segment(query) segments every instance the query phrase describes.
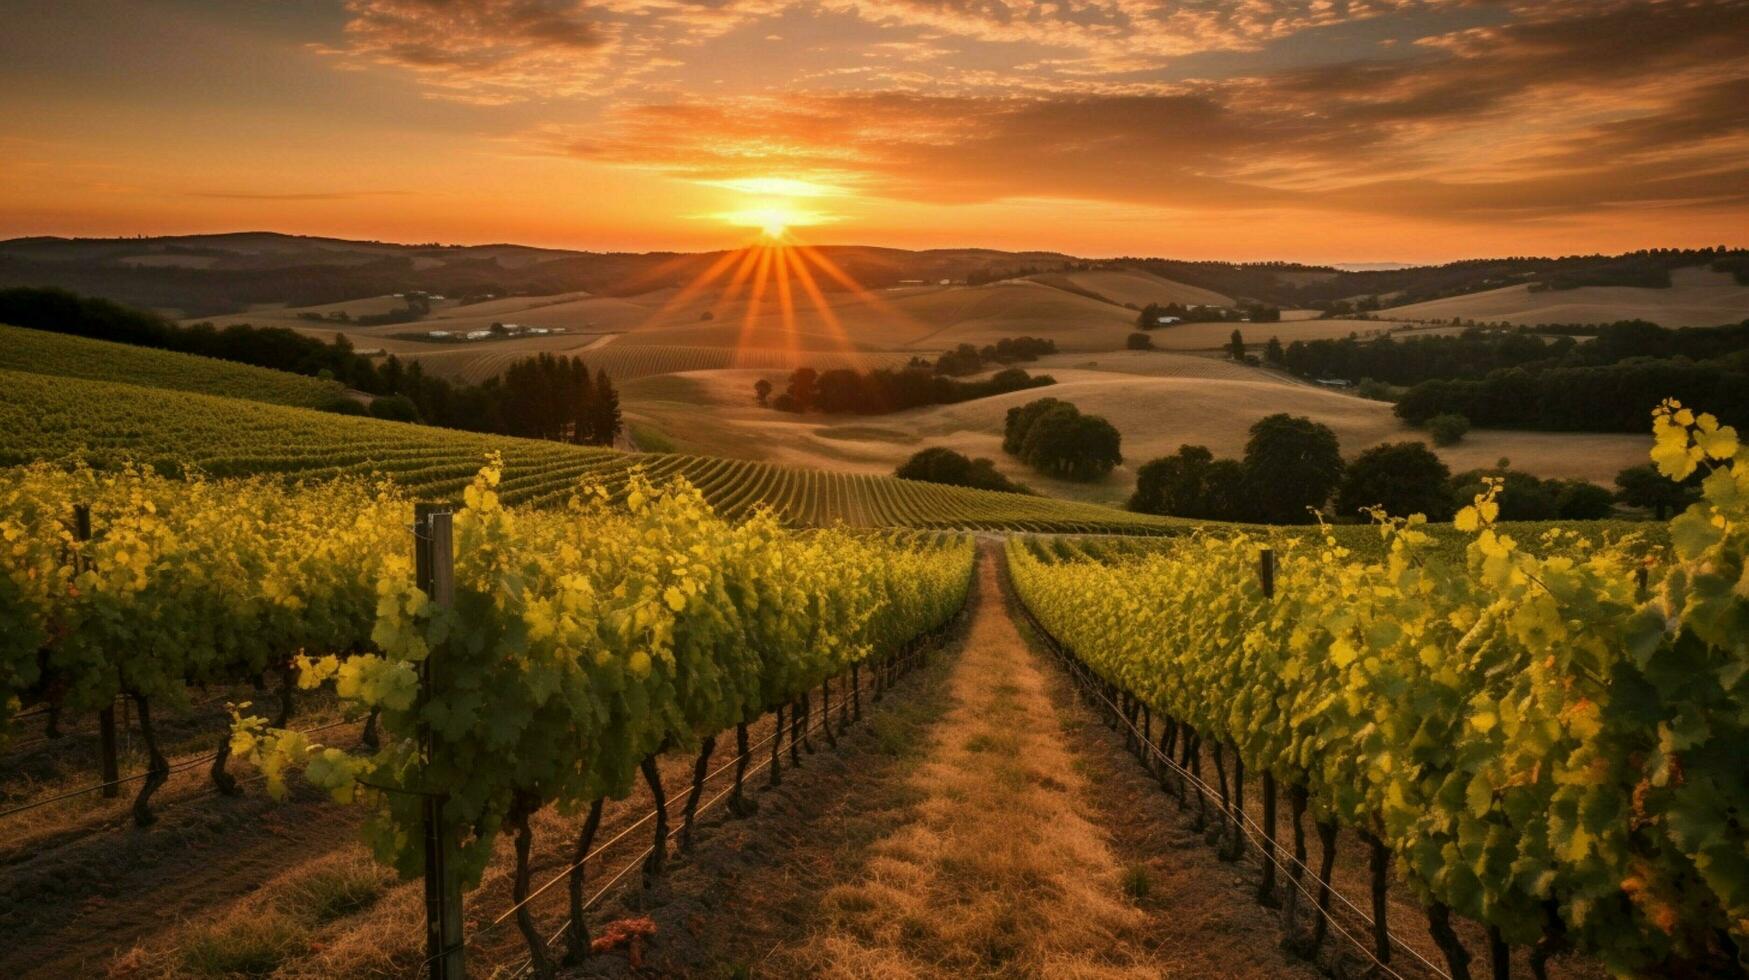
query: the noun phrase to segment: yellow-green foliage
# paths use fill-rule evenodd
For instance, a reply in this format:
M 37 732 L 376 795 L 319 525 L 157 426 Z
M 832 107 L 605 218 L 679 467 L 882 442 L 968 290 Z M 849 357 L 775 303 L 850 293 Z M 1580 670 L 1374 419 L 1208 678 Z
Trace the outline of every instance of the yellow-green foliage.
M 1749 457 L 1733 431 L 1670 402 L 1657 412 L 1655 461 L 1673 479 L 1705 467 L 1704 499 L 1669 525 L 1670 553 L 1639 587 L 1644 551 L 1631 541 L 1601 541 L 1553 530 L 1528 549 L 1496 517 L 1493 488 L 1460 513 L 1455 526 L 1470 539 L 1460 559 L 1448 558 L 1418 520 L 1380 520 L 1383 556 L 1364 559 L 1330 537 L 1321 543 L 1281 535 L 1193 535 L 1138 557 L 1108 562 L 1040 557 L 1037 549 L 1011 541 L 1008 559 L 1021 596 L 1047 629 L 1105 678 L 1209 738 L 1235 746 L 1248 767 L 1309 790 L 1320 813 L 1382 838 L 1397 855 L 1396 866 L 1418 891 L 1523 943 L 1539 938 L 1544 905 L 1554 902 L 1563 930 L 1617 971 L 1650 972 L 1674 960 L 1706 962 L 1722 932 L 1749 948 L 1749 579 Z M 1265 545 L 1279 555 L 1275 598 L 1262 596 L 1256 565 Z
M 787 531 L 765 513 L 737 525 L 718 518 L 695 489 L 680 481 L 658 487 L 637 476 L 620 503 L 601 490 L 581 490 L 564 511 L 508 510 L 497 495 L 501 471 L 488 466 L 467 489 L 464 507 L 455 514 L 455 603 L 438 610 L 415 585 L 412 561 L 400 553 L 382 557 L 375 583 L 376 617 L 365 654 L 303 659 L 302 684 L 334 682 L 341 700 L 359 713 L 378 709 L 386 736 L 382 750 L 367 755 L 320 746 L 301 734 L 267 731 L 259 718 L 239 718 L 233 750 L 263 766 L 276 793 L 290 767 L 343 801 L 361 800 L 372 808 L 371 838 L 380 856 L 410 874 L 419 867 L 418 795 L 379 788 L 444 792 L 469 876 L 479 875 L 500 825 L 551 802 L 569 808 L 629 792 L 641 759 L 666 747 L 685 747 L 790 700 L 868 658 L 887 654 L 947 620 L 965 601 L 973 553 L 969 538 Z M 431 762 L 421 764 L 411 735 L 424 723 L 437 739 Z M 433 662 L 424 702 L 417 702 L 419 667 Z

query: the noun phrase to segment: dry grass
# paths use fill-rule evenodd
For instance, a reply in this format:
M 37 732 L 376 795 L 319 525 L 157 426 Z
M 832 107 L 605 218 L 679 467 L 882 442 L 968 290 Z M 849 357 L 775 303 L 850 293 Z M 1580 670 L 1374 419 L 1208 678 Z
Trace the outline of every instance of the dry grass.
M 1046 680 L 997 601 L 988 603 L 974 622 L 970 638 L 948 681 L 952 707 L 932 731 L 926 756 L 907 782 L 918 798 L 911 820 L 873 844 L 860 878 L 832 888 L 822 897 L 823 923 L 806 942 L 779 952 L 766 971 L 777 976 L 924 977 L 1019 975 L 1063 977 L 1159 977 L 1169 966 L 1153 959 L 1144 936 L 1151 919 L 1134 904 L 1135 885 L 1109 848 L 1104 831 L 1086 818 L 1085 789 L 1057 726 Z M 996 595 L 994 563 L 987 558 L 982 568 L 984 594 Z
M 133 948 L 112 962 L 108 975 L 120 978 L 194 977 L 260 977 L 393 975 L 396 970 L 371 952 L 383 937 L 375 936 L 362 948 L 354 942 L 362 933 L 345 920 L 373 907 L 393 886 L 393 876 L 364 854 L 350 850 L 300 866 L 265 883 L 261 890 L 214 917 L 179 925 L 158 941 Z M 337 937 L 343 940 L 338 946 L 329 946 Z
M 1532 292 L 1526 284 L 1403 306 L 1384 311 L 1389 315 L 1417 319 L 1448 319 L 1454 317 L 1532 325 L 1542 323 L 1606 323 L 1626 319 L 1643 318 L 1667 327 L 1723 325 L 1749 319 L 1749 286 L 1738 285 L 1730 274 L 1713 272 L 1702 266 L 1673 271 L 1671 288 L 1595 287 Z
M 1044 284 L 1094 293 L 1117 305 L 1132 305 L 1139 308 L 1151 303 L 1165 304 L 1169 303 L 1232 306 L 1235 302 L 1229 297 L 1214 291 L 1177 282 L 1136 269 L 1112 269 L 1074 272 L 1041 274 L 1030 278 Z
M 1279 376 L 1208 358 L 1158 353 L 1094 355 L 1094 368 L 1065 367 L 1086 355 L 1058 354 L 1037 365 L 1058 379 L 1058 385 L 950 405 L 869 417 L 794 415 L 756 407 L 751 386 L 762 376 L 781 382 L 781 372 L 738 370 L 692 372 L 631 383 L 621 397 L 626 414 L 685 451 L 857 473 L 887 473 L 923 446 L 944 446 L 973 457 L 990 457 L 1004 473 L 1050 496 L 1119 505 L 1128 497 L 1137 467 L 1187 444 L 1206 445 L 1219 456 L 1242 456 L 1251 425 L 1277 411 L 1307 416 L 1334 429 L 1348 458 L 1380 442 L 1427 440 L 1395 417 L 1389 404 L 1287 381 Z M 1103 482 L 1080 484 L 1046 479 L 1000 450 L 1007 409 L 1046 395 L 1070 401 L 1086 412 L 1105 416 L 1122 432 L 1125 463 Z M 1437 449 L 1454 472 L 1494 465 L 1501 457 L 1538 476 L 1588 479 L 1608 484 L 1619 470 L 1644 461 L 1650 439 L 1635 434 L 1584 434 L 1472 430 L 1459 445 Z

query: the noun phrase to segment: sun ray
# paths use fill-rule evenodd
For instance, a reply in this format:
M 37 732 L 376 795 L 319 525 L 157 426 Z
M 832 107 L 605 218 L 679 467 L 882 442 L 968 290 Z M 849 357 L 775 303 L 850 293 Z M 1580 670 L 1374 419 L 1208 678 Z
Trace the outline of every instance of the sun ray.
M 793 266 L 798 283 L 830 332 L 836 336 L 847 351 L 855 349 L 842 323 L 829 303 L 799 254 L 794 257 Z
M 843 287 L 855 297 L 883 313 L 909 326 L 927 330 L 925 325 L 865 287 L 841 269 L 829 258 L 810 245 L 798 241 L 794 246 L 800 257 L 814 264 L 820 271 Z
M 720 318 L 725 315 L 748 284 L 751 275 L 763 249 L 757 245 L 751 245 L 746 248 L 741 262 L 711 308 L 712 318 Z
M 647 325 L 677 310 L 692 298 L 715 282 L 740 255 L 751 250 L 751 245 L 741 249 L 727 251 L 720 257 L 654 312 L 645 319 L 644 324 Z
M 790 248 L 780 245 L 775 248 L 775 275 L 778 292 L 779 311 L 785 338 L 793 347 L 796 334 L 796 321 L 790 273 Z
M 770 275 L 772 260 L 773 246 L 761 246 L 757 269 L 751 278 L 751 290 L 741 328 L 736 345 L 736 350 L 746 349 L 751 346 L 748 341 L 754 330 Z

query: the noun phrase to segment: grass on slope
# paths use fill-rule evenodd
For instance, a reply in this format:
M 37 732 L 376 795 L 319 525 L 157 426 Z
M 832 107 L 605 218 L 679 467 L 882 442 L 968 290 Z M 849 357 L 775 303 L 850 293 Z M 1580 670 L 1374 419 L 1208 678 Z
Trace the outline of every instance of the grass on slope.
M 1580 323 L 1607 323 L 1629 319 L 1643 319 L 1668 327 L 1726 325 L 1749 319 L 1749 286 L 1738 284 L 1731 275 L 1698 267 L 1673 270 L 1670 288 L 1647 288 L 1620 286 L 1590 286 L 1564 290 L 1531 291 L 1527 284 L 1449 297 L 1383 310 L 1384 315 L 1409 319 L 1468 319 L 1505 322 L 1522 325 Z
M 0 325 L 0 369 L 97 381 L 110 381 L 310 408 L 345 392 L 342 385 L 301 375 L 204 357 L 10 326 Z
M 132 459 L 172 473 L 190 464 L 214 476 L 275 474 L 304 479 L 383 475 L 427 498 L 444 499 L 458 495 L 489 451 L 502 453 L 507 468 L 501 490 L 508 503 L 563 504 L 580 484 L 599 483 L 616 490 L 640 466 L 655 480 L 681 474 L 700 488 L 719 512 L 734 519 L 767 504 L 791 524 L 815 526 L 841 521 L 852 526 L 954 527 L 994 530 L 1164 532 L 1183 527 L 1181 522 L 1072 502 L 898 480 L 887 476 L 820 472 L 751 461 L 673 454 L 631 454 L 559 443 L 486 435 L 120 384 L 0 370 L 0 385 L 13 396 L 0 406 L 0 465 L 80 459 L 101 467 Z

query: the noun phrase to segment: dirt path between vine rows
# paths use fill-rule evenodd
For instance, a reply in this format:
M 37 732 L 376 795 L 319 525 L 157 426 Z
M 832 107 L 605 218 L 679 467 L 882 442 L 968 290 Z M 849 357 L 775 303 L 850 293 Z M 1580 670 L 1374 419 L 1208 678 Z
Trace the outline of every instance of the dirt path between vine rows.
M 621 914 L 649 914 L 661 929 L 645 951 L 644 975 L 903 977 L 1311 977 L 1319 974 L 1279 953 L 1276 920 L 1251 900 L 1246 883 L 1187 831 L 1138 826 L 1137 799 L 1159 791 L 1109 745 L 1093 713 L 1073 700 L 1062 676 L 1023 640 L 1005 600 L 999 547 L 986 547 L 980 558 L 977 604 L 959 650 L 939 659 L 920 679 L 933 690 L 907 697 L 909 712 L 888 725 L 884 749 L 850 745 L 831 764 L 786 776 L 797 807 L 773 797 L 756 818 L 739 823 L 741 840 L 709 845 L 655 894 L 628 901 Z M 623 973 L 596 959 L 588 973 Z

